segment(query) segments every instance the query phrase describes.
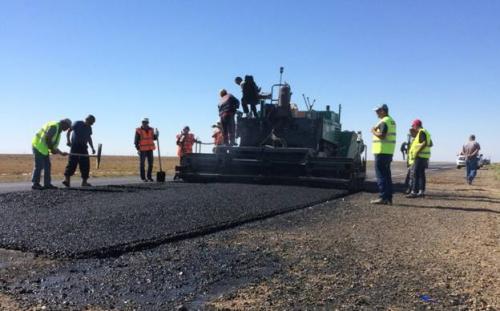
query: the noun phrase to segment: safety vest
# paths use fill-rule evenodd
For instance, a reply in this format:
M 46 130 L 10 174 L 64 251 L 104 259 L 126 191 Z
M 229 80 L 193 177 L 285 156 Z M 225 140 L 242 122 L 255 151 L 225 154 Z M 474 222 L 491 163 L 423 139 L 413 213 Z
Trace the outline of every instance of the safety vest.
M 50 152 L 48 146 L 46 142 L 46 137 L 47 133 L 52 126 L 56 126 L 56 134 L 52 138 L 52 142 L 53 148 L 57 148 L 59 144 L 60 138 L 60 123 L 57 121 L 50 121 L 45 124 L 36 134 L 32 141 L 32 146 L 42 154 L 48 156 Z
M 154 130 L 151 128 L 147 130 L 146 130 L 141 127 L 142 128 L 137 128 L 136 131 L 140 138 L 139 141 L 139 150 L 142 151 L 151 151 L 156 149 L 154 141 Z
M 413 141 L 410 148 L 409 153 L 409 157 L 410 161 L 409 162 L 410 165 L 414 162 L 415 158 L 422 158 L 429 159 L 431 155 L 431 146 L 430 148 L 431 142 L 431 135 L 426 129 L 422 128 L 418 131 L 417 135 Z M 426 145 L 419 153 L 417 157 L 416 153 L 422 144 L 423 143 L 419 143 L 419 137 L 421 132 L 424 132 L 426 135 Z
M 189 134 L 183 136 L 185 136 L 183 142 L 179 142 L 178 145 L 178 151 L 177 153 L 180 158 L 186 154 L 188 154 L 192 153 L 192 149 L 193 145 L 195 142 L 195 138 L 193 134 L 189 133 Z M 176 135 L 177 141 L 181 138 L 181 134 Z
M 224 143 L 224 136 L 221 129 L 217 129 L 212 136 L 214 139 L 214 145 L 223 145 Z
M 386 116 L 380 120 L 377 126 L 382 122 L 386 124 L 388 129 L 386 136 L 382 139 L 374 135 L 372 139 L 372 154 L 386 154 L 393 155 L 395 150 L 396 142 L 396 123 L 390 116 Z

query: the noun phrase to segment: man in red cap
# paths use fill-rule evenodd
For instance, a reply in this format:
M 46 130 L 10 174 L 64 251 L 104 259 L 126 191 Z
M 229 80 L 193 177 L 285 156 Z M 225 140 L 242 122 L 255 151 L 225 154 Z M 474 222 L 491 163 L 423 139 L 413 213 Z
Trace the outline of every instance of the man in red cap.
M 431 134 L 422 126 L 422 120 L 417 119 L 412 122 L 412 129 L 417 133 L 410 147 L 409 155 L 408 155 L 410 163 L 412 163 L 412 187 L 411 192 L 406 196 L 409 198 L 424 197 L 426 182 L 425 170 L 428 166 L 431 153 L 430 150 L 432 146 Z

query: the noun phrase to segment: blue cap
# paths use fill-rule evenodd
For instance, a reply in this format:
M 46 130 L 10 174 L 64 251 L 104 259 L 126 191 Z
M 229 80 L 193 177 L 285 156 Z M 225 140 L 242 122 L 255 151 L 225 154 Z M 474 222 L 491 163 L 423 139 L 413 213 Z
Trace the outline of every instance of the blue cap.
M 375 111 L 381 110 L 385 110 L 383 111 L 388 112 L 389 109 L 387 105 L 385 104 L 380 104 L 372 109 Z

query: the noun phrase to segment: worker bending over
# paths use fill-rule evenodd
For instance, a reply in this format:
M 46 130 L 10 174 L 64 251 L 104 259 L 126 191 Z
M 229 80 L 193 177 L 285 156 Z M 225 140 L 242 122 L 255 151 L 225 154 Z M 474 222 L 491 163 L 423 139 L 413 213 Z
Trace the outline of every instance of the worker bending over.
M 256 108 L 260 101 L 260 93 L 261 89 L 257 85 L 254 80 L 253 76 L 249 75 L 245 75 L 244 81 L 241 77 L 235 77 L 235 83 L 241 87 L 242 93 L 241 103 L 246 117 L 258 117 L 257 108 Z M 250 105 L 250 110 L 248 109 Z
M 425 195 L 426 179 L 425 171 L 428 167 L 431 151 L 432 144 L 431 135 L 427 130 L 423 128 L 421 120 L 417 119 L 412 122 L 412 129 L 417 133 L 411 144 L 408 156 L 411 163 L 412 185 L 412 191 L 405 197 L 410 198 L 422 197 Z
M 194 134 L 190 133 L 190 129 L 189 126 L 185 126 L 181 132 L 181 133 L 176 136 L 176 143 L 178 147 L 178 151 L 177 154 L 179 158 L 181 158 L 185 155 L 189 154 L 193 152 L 193 146 L 197 141 L 195 138 Z
M 149 126 L 149 118 L 143 118 L 141 126 L 142 127 L 136 128 L 134 142 L 137 151 L 140 158 L 140 177 L 143 182 L 153 182 L 152 175 L 154 157 L 153 152 L 156 148 L 154 141 L 157 139 L 157 135 L 155 133 L 153 128 Z M 145 164 L 146 158 L 148 163 L 147 174 L 145 172 Z
M 391 170 L 391 163 L 392 161 L 396 143 L 396 123 L 389 115 L 389 110 L 387 105 L 383 104 L 378 106 L 374 110 L 380 120 L 372 129 L 371 131 L 373 135 L 372 142 L 372 149 L 375 159 L 375 168 L 377 183 L 379 190 L 379 198 L 369 202 L 372 204 L 385 204 L 392 205 L 393 192 L 393 188 Z
M 70 153 L 67 166 L 64 173 L 65 179 L 62 183 L 65 187 L 70 187 L 71 181 L 70 183 L 71 176 L 73 176 L 76 170 L 77 166 L 79 166 L 82 180 L 81 187 L 88 187 L 92 186 L 88 182 L 90 167 L 90 160 L 88 156 L 88 145 L 90 145 L 93 154 L 95 154 L 92 138 L 92 126 L 95 122 L 95 117 L 92 115 L 88 115 L 84 121 L 76 121 L 68 131 L 67 134 L 67 144 L 70 148 Z
M 58 189 L 51 184 L 51 167 L 50 154 L 58 154 L 66 156 L 67 152 L 62 152 L 58 147 L 60 140 L 61 133 L 68 130 L 71 126 L 72 123 L 70 119 L 64 119 L 60 121 L 52 121 L 45 124 L 36 134 L 32 141 L 32 148 L 34 156 L 34 167 L 32 179 L 32 189 L 36 190 L 47 189 Z M 41 173 L 43 169 L 44 173 L 44 188 L 40 184 Z

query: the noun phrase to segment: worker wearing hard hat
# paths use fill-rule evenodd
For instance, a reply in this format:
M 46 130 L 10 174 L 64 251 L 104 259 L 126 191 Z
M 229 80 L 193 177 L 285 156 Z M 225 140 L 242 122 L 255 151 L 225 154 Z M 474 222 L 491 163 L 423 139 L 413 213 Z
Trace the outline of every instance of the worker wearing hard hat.
M 177 154 L 179 158 L 182 158 L 184 155 L 189 154 L 193 152 L 193 146 L 197 141 L 195 138 L 194 134 L 190 133 L 190 129 L 189 126 L 185 126 L 181 132 L 181 133 L 176 136 L 176 143 L 178 147 L 178 151 Z
M 58 147 L 60 141 L 61 133 L 68 130 L 71 127 L 72 123 L 70 119 L 62 119 L 64 120 L 47 122 L 36 134 L 32 141 L 32 148 L 34 156 L 34 167 L 32 179 L 32 189 L 36 190 L 47 189 L 57 189 L 57 187 L 53 186 L 51 182 L 51 167 L 50 154 L 59 154 L 65 156 L 69 154 L 61 151 Z M 40 186 L 41 172 L 44 171 L 44 186 Z
M 410 198 L 424 197 L 425 193 L 426 179 L 425 170 L 428 166 L 429 161 L 431 154 L 431 150 L 432 144 L 431 135 L 427 130 L 423 128 L 421 120 L 417 119 L 412 122 L 412 129 L 416 131 L 416 135 L 410 147 L 409 154 L 409 161 L 411 162 L 412 172 L 412 188 L 410 193 L 405 197 Z
M 389 110 L 387 104 L 383 104 L 373 108 L 380 120 L 372 129 L 371 131 L 373 135 L 372 142 L 372 149 L 375 159 L 375 169 L 379 191 L 379 198 L 369 202 L 373 204 L 386 204 L 391 205 L 393 197 L 393 188 L 391 170 L 391 165 L 396 143 L 396 124 L 393 118 L 389 114 Z
M 140 177 L 143 182 L 153 182 L 152 175 L 153 164 L 154 158 L 153 152 L 156 148 L 154 141 L 157 139 L 157 133 L 155 133 L 153 128 L 149 126 L 149 118 L 143 118 L 142 122 L 141 127 L 137 128 L 135 132 L 134 144 L 137 150 L 138 154 L 140 158 Z M 148 164 L 147 175 L 145 169 L 145 162 L 147 158 Z
M 92 138 L 92 126 L 96 120 L 93 115 L 88 115 L 84 120 L 76 121 L 68 131 L 66 135 L 67 139 L 67 145 L 71 148 L 67 166 L 66 166 L 64 174 L 65 178 L 62 184 L 67 187 L 70 187 L 71 181 L 71 176 L 73 176 L 76 170 L 77 166 L 79 166 L 82 180 L 81 187 L 89 187 L 92 185 L 88 183 L 90 168 L 90 160 L 88 156 L 88 145 L 90 145 L 93 154 L 95 154 Z

